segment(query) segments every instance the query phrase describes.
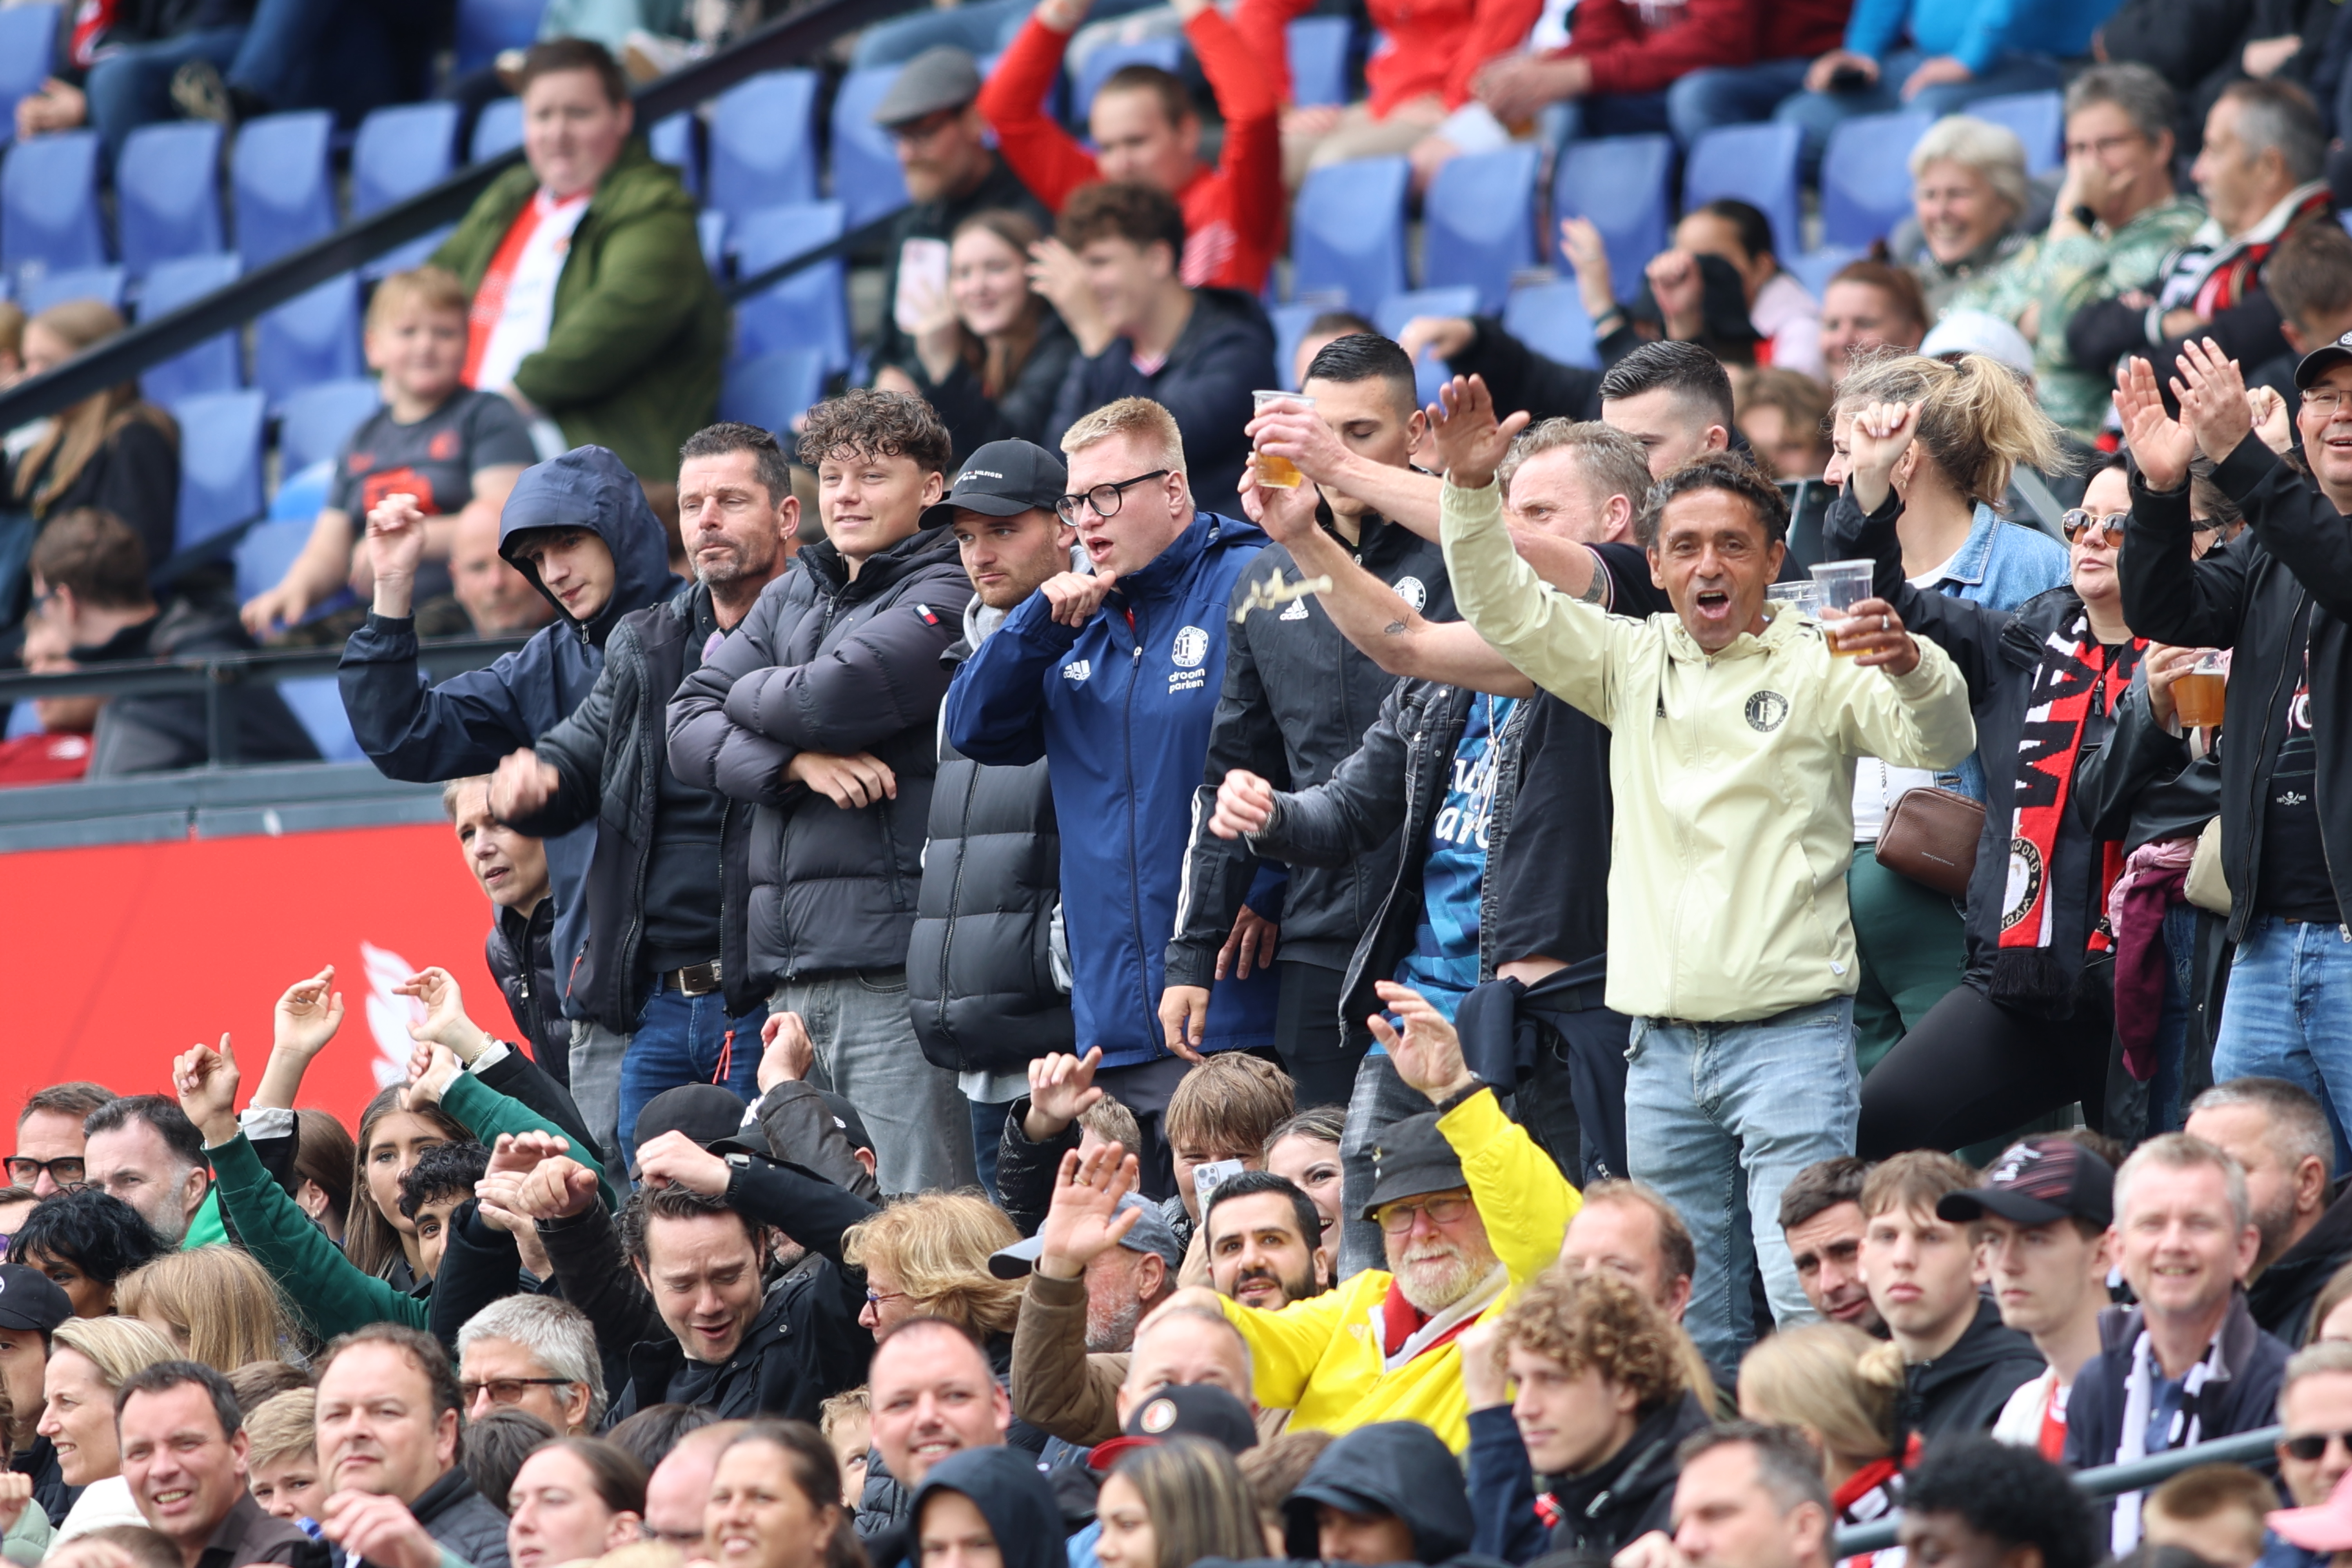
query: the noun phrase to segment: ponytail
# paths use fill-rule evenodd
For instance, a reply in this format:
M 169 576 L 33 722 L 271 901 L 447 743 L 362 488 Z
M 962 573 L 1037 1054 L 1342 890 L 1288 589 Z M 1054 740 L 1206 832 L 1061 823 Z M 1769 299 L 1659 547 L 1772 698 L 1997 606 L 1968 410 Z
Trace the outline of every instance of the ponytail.
M 2016 372 L 1986 355 L 1970 353 L 1951 363 L 1914 353 L 1878 356 L 1848 374 L 1840 390 L 1838 412 L 1851 411 L 1871 401 L 1908 402 L 1917 409 L 1916 445 L 1969 501 L 2001 510 L 2014 469 L 2021 465 L 2046 473 L 2068 472 L 2075 466 L 2062 443 L 2060 429 L 2039 406 Z

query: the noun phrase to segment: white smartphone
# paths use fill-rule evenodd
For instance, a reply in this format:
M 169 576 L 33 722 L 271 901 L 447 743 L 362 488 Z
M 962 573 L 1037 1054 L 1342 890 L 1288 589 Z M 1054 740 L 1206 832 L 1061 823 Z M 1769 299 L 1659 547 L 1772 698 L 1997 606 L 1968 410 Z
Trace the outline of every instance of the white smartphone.
M 902 242 L 893 309 L 895 322 L 901 331 L 912 334 L 922 325 L 922 302 L 929 298 L 944 296 L 948 289 L 950 248 L 947 240 L 918 237 Z
M 1197 1203 L 1204 1211 L 1217 1187 L 1244 1171 L 1245 1166 L 1240 1160 L 1223 1160 L 1194 1166 L 1192 1173 Z

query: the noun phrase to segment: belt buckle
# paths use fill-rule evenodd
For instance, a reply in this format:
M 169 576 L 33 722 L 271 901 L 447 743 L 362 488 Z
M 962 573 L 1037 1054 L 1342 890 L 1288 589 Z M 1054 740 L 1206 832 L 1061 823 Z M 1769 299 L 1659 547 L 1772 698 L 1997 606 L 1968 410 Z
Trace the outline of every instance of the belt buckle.
M 706 963 L 685 966 L 676 972 L 681 992 L 688 996 L 706 995 L 719 990 L 721 985 L 720 961 L 714 960 Z

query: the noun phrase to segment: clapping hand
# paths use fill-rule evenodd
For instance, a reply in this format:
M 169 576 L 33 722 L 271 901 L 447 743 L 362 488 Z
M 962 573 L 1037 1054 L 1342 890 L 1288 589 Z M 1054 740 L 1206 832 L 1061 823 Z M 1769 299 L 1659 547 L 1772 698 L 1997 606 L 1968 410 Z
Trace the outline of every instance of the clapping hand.
M 2188 481 L 2190 463 L 2199 451 L 2195 434 L 2166 413 L 2152 365 L 2146 358 L 2134 356 L 2117 373 L 2114 402 L 2130 452 L 2150 489 L 2160 491 L 2176 490 Z
M 2202 454 L 2216 464 L 2226 458 L 2255 426 L 2255 414 L 2238 363 L 2227 357 L 2210 338 L 2185 342 L 2177 363 L 2179 373 L 2170 383 L 2181 409 L 2181 422 L 2189 427 Z
M 1370 1031 L 1389 1055 L 1400 1079 L 1435 1103 L 1442 1103 L 1476 1081 L 1465 1064 L 1459 1036 L 1452 1024 L 1420 993 L 1403 985 L 1385 981 L 1375 984 L 1376 995 L 1396 1014 L 1403 1026 L 1402 1033 L 1378 1014 L 1369 1017 Z
M 1439 402 L 1427 410 L 1436 458 L 1449 483 L 1461 489 L 1481 489 L 1493 481 L 1495 471 L 1517 434 L 1527 426 L 1530 416 L 1522 409 L 1497 423 L 1493 399 L 1481 375 L 1455 376 L 1439 388 Z
M 1139 1222 L 1140 1210 L 1120 1211 L 1119 1200 L 1139 1184 L 1139 1162 L 1116 1143 L 1106 1143 L 1086 1152 L 1073 1150 L 1065 1154 L 1055 1178 L 1048 1212 L 1038 1232 L 1040 1248 L 1036 1271 L 1049 1279 L 1075 1279 L 1093 1259 L 1118 1244 Z

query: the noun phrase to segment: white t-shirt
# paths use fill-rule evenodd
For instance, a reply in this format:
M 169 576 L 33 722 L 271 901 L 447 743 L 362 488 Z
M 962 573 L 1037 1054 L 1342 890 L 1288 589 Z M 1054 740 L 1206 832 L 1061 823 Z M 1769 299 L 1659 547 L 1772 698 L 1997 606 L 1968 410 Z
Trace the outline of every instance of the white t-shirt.
M 521 359 L 544 347 L 551 331 L 554 292 L 567 258 L 571 237 L 584 216 L 593 193 L 584 192 L 559 202 L 542 189 L 532 197 L 536 221 L 513 268 L 499 315 L 480 360 L 474 385 L 479 390 L 502 391 L 510 386 Z
M 1993 1426 L 1990 1434 L 1997 1442 L 2038 1451 L 2046 1414 L 2053 1411 L 2063 1426 L 2072 1384 L 2060 1385 L 2054 1368 L 2014 1389 Z
M 1872 756 L 1857 757 L 1853 807 L 1855 843 L 1874 845 L 1895 802 L 1911 789 L 1935 786 L 1936 774 L 1928 770 L 1894 766 Z M 1952 562 L 1948 560 L 1909 580 L 1912 586 L 1924 591 L 1932 589 L 1946 574 Z

